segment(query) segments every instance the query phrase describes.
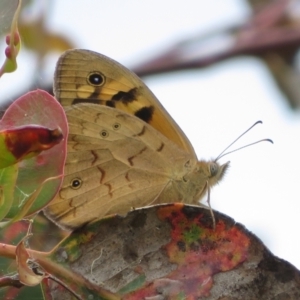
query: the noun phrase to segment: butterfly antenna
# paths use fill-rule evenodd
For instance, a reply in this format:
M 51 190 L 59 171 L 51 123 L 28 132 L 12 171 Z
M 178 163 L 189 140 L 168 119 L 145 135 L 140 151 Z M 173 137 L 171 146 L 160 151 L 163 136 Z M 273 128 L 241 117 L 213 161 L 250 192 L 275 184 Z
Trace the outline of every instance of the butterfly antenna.
M 273 145 L 273 141 L 270 139 L 263 139 L 249 144 L 233 150 L 226 153 L 224 152 L 227 150 L 243 136 L 248 132 L 254 127 L 258 124 L 262 124 L 263 122 L 261 121 L 257 121 L 244 132 L 239 136 L 222 151 L 215 160 L 216 161 L 223 157 L 225 157 L 224 156 L 239 150 L 255 144 L 265 141 L 271 142 Z
M 270 139 L 264 139 L 257 141 L 246 145 L 233 150 L 226 153 L 218 157 L 219 160 L 220 158 L 225 156 L 229 154 L 237 151 L 242 149 L 253 145 L 261 142 L 265 142 L 265 141 L 269 142 L 273 144 L 273 141 Z

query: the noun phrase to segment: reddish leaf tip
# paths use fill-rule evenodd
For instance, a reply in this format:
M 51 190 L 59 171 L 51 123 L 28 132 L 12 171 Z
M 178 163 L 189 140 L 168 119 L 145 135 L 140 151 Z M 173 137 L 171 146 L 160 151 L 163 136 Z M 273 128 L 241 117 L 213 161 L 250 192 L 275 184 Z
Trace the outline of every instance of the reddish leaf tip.
M 57 144 L 63 139 L 63 135 L 61 129 L 57 128 L 52 130 L 41 126 L 33 125 L 29 125 L 25 126 L 22 126 L 15 129 L 5 130 L 5 142 L 7 147 L 12 154 L 19 160 L 30 154 L 34 153 L 38 153 L 44 150 L 50 149 Z

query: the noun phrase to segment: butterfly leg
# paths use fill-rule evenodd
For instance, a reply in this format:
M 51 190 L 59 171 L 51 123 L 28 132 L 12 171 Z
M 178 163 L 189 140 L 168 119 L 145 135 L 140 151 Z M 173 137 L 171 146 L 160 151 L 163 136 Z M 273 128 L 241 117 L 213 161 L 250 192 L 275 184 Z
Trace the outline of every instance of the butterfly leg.
M 215 217 L 213 211 L 211 207 L 210 200 L 210 187 L 208 181 L 206 181 L 207 191 L 207 201 L 210 211 L 213 223 L 213 228 L 215 231 L 216 224 Z

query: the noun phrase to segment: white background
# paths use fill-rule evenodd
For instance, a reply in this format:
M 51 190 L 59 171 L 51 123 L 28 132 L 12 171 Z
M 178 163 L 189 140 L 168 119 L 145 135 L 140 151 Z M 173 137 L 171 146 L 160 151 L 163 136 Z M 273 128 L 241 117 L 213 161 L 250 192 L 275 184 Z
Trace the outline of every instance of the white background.
M 264 64 L 257 59 L 245 57 L 230 60 L 202 70 L 176 73 L 146 78 L 145 81 L 182 128 L 192 142 L 199 158 L 214 158 L 241 133 L 257 120 L 263 120 L 264 124 L 258 126 L 240 141 L 241 145 L 266 137 L 274 139 L 274 145 L 263 143 L 235 153 L 222 159 L 221 162 L 231 161 L 231 166 L 224 180 L 212 190 L 211 199 L 213 208 L 229 215 L 255 233 L 273 253 L 300 268 L 299 220 L 300 216 L 300 141 L 300 119 L 299 112 L 291 111 Z M 111 0 L 107 1 L 87 0 L 53 0 L 49 3 L 41 1 L 48 11 L 47 24 L 51 30 L 68 36 L 78 48 L 84 48 L 100 52 L 130 67 L 162 50 L 169 45 L 181 39 L 246 21 L 250 12 L 243 0 L 212 0 L 208 1 L 194 0 L 177 1 L 171 0 Z M 13 74 L 5 75 L 0 81 L 0 99 L 12 99 L 18 89 L 22 90 L 30 84 L 28 80 L 35 76 L 34 55 L 22 48 L 19 61 L 19 69 Z M 58 55 L 50 55 L 47 60 L 49 62 L 46 73 L 37 75 L 39 80 L 50 82 Z

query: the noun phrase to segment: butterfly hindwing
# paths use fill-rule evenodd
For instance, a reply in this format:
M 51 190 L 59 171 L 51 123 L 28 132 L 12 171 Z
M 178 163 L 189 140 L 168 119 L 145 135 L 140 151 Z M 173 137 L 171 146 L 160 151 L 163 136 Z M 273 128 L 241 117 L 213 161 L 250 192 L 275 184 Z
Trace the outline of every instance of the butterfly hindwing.
M 181 181 L 183 176 L 196 166 L 197 160 L 188 153 L 184 151 L 150 126 L 139 119 L 113 108 L 91 104 L 77 104 L 66 110 L 69 125 L 68 154 L 65 169 L 65 178 L 61 189 L 58 195 L 45 210 L 46 214 L 57 223 L 68 228 L 73 228 L 108 214 L 128 212 L 132 207 L 137 207 L 164 202 L 167 196 L 171 196 L 179 201 L 182 196 L 176 190 L 171 188 L 174 181 Z

